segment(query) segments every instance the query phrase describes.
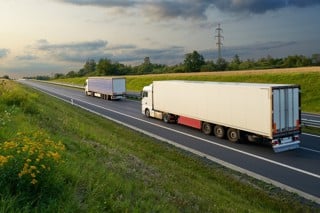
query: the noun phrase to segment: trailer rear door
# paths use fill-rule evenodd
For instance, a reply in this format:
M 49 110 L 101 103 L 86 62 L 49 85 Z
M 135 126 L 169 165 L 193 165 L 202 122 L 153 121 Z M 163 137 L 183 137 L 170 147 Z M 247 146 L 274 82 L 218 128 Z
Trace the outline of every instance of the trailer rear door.
M 300 90 L 299 85 L 295 87 L 285 87 L 273 88 L 273 136 L 275 137 L 300 133 Z

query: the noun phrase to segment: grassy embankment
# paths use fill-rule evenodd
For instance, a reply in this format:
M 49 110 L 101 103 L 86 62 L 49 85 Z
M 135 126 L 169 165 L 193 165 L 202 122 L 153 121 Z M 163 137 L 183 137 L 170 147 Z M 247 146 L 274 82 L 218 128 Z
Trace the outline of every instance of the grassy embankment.
M 227 169 L 213 163 L 187 153 L 80 109 L 48 96 L 12 82 L 6 81 L 0 85 L 0 185 L 0 212 L 314 212 L 318 210 L 318 206 L 302 199 L 295 195 Z
M 190 80 L 203 81 L 236 82 L 272 83 L 291 84 L 298 84 L 301 86 L 302 94 L 302 111 L 307 112 L 320 113 L 320 67 L 308 67 L 304 68 L 281 69 L 263 70 L 244 71 L 222 72 L 191 73 L 167 74 L 148 75 L 136 76 L 126 76 L 127 82 L 127 89 L 130 91 L 141 91 L 144 86 L 149 85 L 152 81 L 159 80 Z M 55 81 L 79 85 L 83 85 L 86 78 L 82 78 L 60 79 Z

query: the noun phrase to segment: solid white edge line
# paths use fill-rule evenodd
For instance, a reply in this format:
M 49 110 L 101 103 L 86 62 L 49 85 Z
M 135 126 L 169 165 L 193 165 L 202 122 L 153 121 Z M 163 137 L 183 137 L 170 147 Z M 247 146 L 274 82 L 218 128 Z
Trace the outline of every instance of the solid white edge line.
M 315 152 L 319 154 L 320 154 L 320 151 L 308 148 L 304 147 L 300 147 L 300 149 L 307 150 L 308 151 Z
M 320 204 L 320 198 L 309 194 L 279 182 L 250 171 L 229 163 L 221 160 L 214 157 L 198 151 L 182 145 L 149 132 L 138 128 L 133 126 L 117 120 L 110 117 L 94 111 L 77 104 L 73 104 L 73 105 L 95 114 L 96 114 L 114 122 L 122 125 L 134 130 L 142 133 L 156 139 L 166 142 L 179 148 L 183 149 L 192 153 L 206 158 L 212 161 L 222 165 L 228 168 L 250 176 L 260 180 L 274 185 L 282 189 L 284 189 L 290 192 L 295 193 L 305 198 Z M 69 103 L 71 102 L 57 96 L 41 90 L 43 92 L 49 95 L 66 102 Z M 97 105 L 86 102 L 81 100 L 76 101 L 84 102 L 91 105 L 111 111 L 114 111 Z M 123 114 L 122 112 L 118 114 Z M 133 116 L 125 115 L 131 117 Z M 142 119 L 137 119 L 140 120 Z
M 301 133 L 304 135 L 315 137 L 320 138 L 320 136 L 318 135 L 311 134 L 307 133 Z

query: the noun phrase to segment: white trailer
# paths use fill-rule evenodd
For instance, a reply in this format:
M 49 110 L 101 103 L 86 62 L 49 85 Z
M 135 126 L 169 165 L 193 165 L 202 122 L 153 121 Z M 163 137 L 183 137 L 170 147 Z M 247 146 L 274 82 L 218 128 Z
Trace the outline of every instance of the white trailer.
M 122 77 L 90 77 L 86 80 L 85 87 L 85 94 L 88 95 L 102 98 L 108 100 L 119 99 L 125 96 L 126 92 L 126 79 Z
M 144 87 L 142 93 L 142 113 L 148 117 L 152 117 L 162 119 L 166 122 L 174 122 L 202 130 L 206 134 L 213 134 L 220 139 L 225 137 L 232 142 L 237 142 L 245 138 L 251 141 L 257 139 L 270 142 L 275 152 L 279 152 L 294 149 L 299 147 L 299 135 L 301 132 L 300 89 L 300 85 L 278 84 L 231 83 L 221 82 L 169 81 L 154 81 L 151 85 Z

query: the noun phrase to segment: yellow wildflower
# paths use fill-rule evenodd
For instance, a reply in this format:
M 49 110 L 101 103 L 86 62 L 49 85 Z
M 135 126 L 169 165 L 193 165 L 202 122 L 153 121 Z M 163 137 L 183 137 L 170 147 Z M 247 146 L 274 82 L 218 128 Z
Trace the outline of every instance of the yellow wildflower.
M 2 166 L 6 163 L 8 162 L 8 157 L 0 155 L 0 166 Z
M 36 179 L 32 179 L 31 183 L 34 185 L 38 182 Z

